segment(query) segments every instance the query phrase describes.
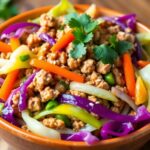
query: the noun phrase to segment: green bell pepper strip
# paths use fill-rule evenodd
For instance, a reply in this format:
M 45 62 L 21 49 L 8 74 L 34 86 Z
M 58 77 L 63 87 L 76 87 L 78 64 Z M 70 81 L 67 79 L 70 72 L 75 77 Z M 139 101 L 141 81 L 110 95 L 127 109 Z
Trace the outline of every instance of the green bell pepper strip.
M 56 107 L 51 110 L 47 110 L 43 111 L 35 116 L 34 118 L 37 119 L 39 119 L 47 115 L 54 114 L 60 114 L 70 116 L 76 117 L 78 119 L 88 124 L 89 124 L 94 127 L 98 129 L 102 126 L 102 121 L 98 120 L 85 110 L 80 108 L 81 107 L 77 107 L 69 104 L 62 104 Z
M 49 110 L 59 105 L 57 101 L 55 100 L 50 100 L 46 105 L 45 110 Z

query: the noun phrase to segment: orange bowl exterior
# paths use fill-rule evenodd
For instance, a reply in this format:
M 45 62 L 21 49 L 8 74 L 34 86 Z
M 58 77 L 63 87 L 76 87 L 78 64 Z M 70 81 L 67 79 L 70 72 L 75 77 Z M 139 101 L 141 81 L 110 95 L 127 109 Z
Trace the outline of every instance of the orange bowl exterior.
M 32 149 L 39 150 L 91 150 L 121 150 L 133 150 L 138 149 L 150 140 L 150 124 L 149 124 L 138 130 L 126 136 L 107 140 L 101 141 L 94 145 L 90 146 L 87 145 L 83 142 L 75 142 L 59 140 L 53 140 L 48 138 L 35 135 L 36 134 L 29 133 L 13 125 L 1 118 L 0 119 L 0 137 L 6 141 L 10 146 L 12 150 L 14 147 L 14 150 L 34 150 Z M 51 7 L 52 6 L 48 6 L 44 7 L 25 12 L 17 16 L 12 18 L 0 25 L 0 32 L 2 32 L 5 28 L 14 23 L 20 21 L 26 21 L 26 20 L 38 17 L 39 15 L 48 11 Z M 104 7 L 99 7 L 99 12 L 101 15 L 112 16 L 116 15 L 117 16 L 122 14 Z M 139 32 L 150 32 L 150 30 L 145 26 L 138 22 L 137 27 Z M 85 11 L 88 7 L 88 5 L 75 5 L 76 9 L 81 12 Z

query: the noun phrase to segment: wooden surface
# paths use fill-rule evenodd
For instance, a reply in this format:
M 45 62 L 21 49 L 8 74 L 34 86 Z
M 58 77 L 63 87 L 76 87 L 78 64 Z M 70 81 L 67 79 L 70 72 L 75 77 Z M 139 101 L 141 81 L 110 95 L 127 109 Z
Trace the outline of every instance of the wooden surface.
M 150 26 L 150 0 L 71 0 L 71 2 L 76 3 L 89 3 L 87 4 L 95 3 L 98 5 L 104 6 L 106 7 L 120 11 L 124 13 L 136 13 L 137 15 L 138 21 L 139 19 L 142 23 L 147 25 Z M 52 5 L 56 4 L 59 0 L 16 0 L 16 4 L 19 5 L 19 8 L 22 12 L 37 7 L 48 5 Z M 4 142 L 1 139 L 0 141 L 0 150 L 10 150 L 12 149 L 7 147 L 9 146 Z M 150 150 L 150 142 L 146 144 L 141 150 Z

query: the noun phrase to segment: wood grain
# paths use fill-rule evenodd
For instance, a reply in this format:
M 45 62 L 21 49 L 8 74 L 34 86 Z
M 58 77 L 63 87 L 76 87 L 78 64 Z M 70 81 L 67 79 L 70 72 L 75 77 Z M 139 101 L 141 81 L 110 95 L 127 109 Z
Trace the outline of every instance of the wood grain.
M 94 3 L 98 5 L 104 6 L 109 8 L 117 10 L 123 13 L 136 13 L 137 15 L 138 21 L 139 19 L 142 23 L 147 25 L 150 26 L 150 19 L 149 21 L 150 15 L 150 0 L 71 0 L 71 2 L 76 3 L 87 3 L 89 4 Z M 21 1 L 15 0 L 16 4 L 16 5 L 20 6 L 18 8 L 23 12 L 30 9 L 34 9 L 32 8 L 48 5 L 53 5 L 57 3 L 58 3 L 59 0 L 19 0 Z M 8 148 L 8 146 L 4 141 L 0 140 L 0 150 L 11 150 L 11 148 Z M 150 142 L 146 144 L 141 150 L 149 150 L 150 144 Z

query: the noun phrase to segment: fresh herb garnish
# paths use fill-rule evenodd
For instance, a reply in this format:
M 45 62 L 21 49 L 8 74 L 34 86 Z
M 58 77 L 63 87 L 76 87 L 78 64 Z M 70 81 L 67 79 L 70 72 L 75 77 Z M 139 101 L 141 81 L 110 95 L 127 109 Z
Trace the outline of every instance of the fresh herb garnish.
M 70 89 L 69 88 L 69 86 L 64 80 L 60 80 L 59 83 L 59 84 L 63 85 L 66 90 Z
M 133 44 L 127 41 L 118 41 L 116 37 L 117 36 L 111 36 L 108 41 L 109 41 L 110 44 L 109 45 L 103 44 L 99 46 L 96 46 L 93 50 L 95 59 L 97 60 L 101 60 L 104 64 L 113 64 L 117 57 L 128 51 L 128 50 L 133 48 Z
M 22 55 L 20 56 L 20 60 L 24 62 L 25 61 L 27 61 L 30 57 L 28 54 L 26 55 Z
M 113 63 L 118 56 L 117 52 L 112 48 L 110 46 L 103 44 L 99 46 L 97 46 L 93 49 L 95 58 L 96 60 L 100 60 L 105 64 L 109 64 L 107 63 L 112 64 L 113 64 Z
M 70 14 L 66 16 L 66 22 L 70 27 L 71 28 L 73 29 L 73 33 L 75 37 L 75 39 L 73 43 L 73 48 L 74 46 L 73 50 L 70 51 L 70 56 L 77 59 L 78 58 L 80 58 L 84 56 L 85 54 L 86 56 L 86 48 L 85 44 L 92 40 L 93 36 L 93 31 L 97 28 L 98 24 L 98 22 L 93 20 L 92 20 L 90 16 L 86 14 L 78 15 L 74 13 L 72 14 Z

